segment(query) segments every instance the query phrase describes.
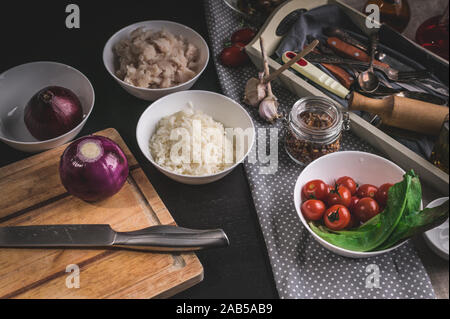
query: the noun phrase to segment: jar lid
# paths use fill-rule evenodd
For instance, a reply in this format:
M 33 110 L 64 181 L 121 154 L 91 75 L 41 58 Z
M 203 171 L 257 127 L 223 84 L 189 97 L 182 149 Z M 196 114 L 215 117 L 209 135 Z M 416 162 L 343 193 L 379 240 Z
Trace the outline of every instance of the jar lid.
M 289 120 L 290 126 L 299 137 L 324 143 L 335 138 L 340 134 L 343 128 L 343 115 L 340 109 L 341 107 L 333 101 L 329 99 L 321 97 L 306 97 L 296 102 L 293 107 L 289 115 Z

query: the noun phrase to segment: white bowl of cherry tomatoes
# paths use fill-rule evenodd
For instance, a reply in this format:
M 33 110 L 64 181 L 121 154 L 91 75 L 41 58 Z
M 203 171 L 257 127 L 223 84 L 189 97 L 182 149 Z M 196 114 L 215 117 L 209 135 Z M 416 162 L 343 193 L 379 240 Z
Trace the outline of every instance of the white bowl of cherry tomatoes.
M 308 223 L 312 221 L 332 231 L 351 230 L 363 224 L 382 212 L 387 202 L 389 188 L 395 184 L 402 181 L 405 171 L 391 161 L 376 155 L 362 152 L 348 151 L 350 152 L 338 152 L 324 156 L 314 161 L 303 170 L 297 181 L 294 192 L 294 201 L 297 212 L 303 224 L 320 244 L 329 250 L 341 256 L 353 258 L 367 258 L 386 253 L 399 247 L 399 245 L 386 250 L 363 252 L 347 250 L 329 243 L 314 232 L 310 227 Z

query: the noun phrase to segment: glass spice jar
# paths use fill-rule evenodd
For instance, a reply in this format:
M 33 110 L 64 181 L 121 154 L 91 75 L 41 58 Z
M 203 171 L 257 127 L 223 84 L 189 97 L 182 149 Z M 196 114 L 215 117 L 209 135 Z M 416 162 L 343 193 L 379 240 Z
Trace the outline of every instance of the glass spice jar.
M 293 107 L 289 115 L 285 137 L 285 149 L 292 160 L 298 164 L 305 166 L 316 159 L 324 155 L 339 151 L 341 144 L 342 130 L 349 130 L 349 124 L 348 113 L 342 112 L 340 107 L 336 103 L 329 99 L 321 97 L 306 97 L 296 102 Z

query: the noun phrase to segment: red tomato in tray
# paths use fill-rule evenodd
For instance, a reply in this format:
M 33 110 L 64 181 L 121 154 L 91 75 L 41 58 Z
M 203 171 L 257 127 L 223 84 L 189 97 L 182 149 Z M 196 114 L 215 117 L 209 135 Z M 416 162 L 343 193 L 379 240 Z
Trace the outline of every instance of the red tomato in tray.
M 360 198 L 370 197 L 371 198 L 375 198 L 376 195 L 378 191 L 378 188 L 372 185 L 368 184 L 363 184 L 365 185 L 360 186 L 357 192 L 357 196 Z
M 344 186 L 351 192 L 351 195 L 355 195 L 357 190 L 357 184 L 353 178 L 346 176 L 339 178 L 336 182 L 336 184 Z
M 356 196 L 352 196 L 349 207 L 348 207 L 351 213 L 353 213 L 354 210 L 357 204 L 360 200 L 360 198 Z
M 235 67 L 241 66 L 245 64 L 249 61 L 249 58 L 245 51 L 245 43 L 241 43 L 237 42 L 239 43 L 234 43 L 232 46 L 224 48 L 221 53 L 220 56 L 220 61 L 224 66 Z
M 362 198 L 357 204 L 353 212 L 357 219 L 363 223 L 364 223 L 371 219 L 380 213 L 380 209 L 378 204 L 373 198 L 367 197 L 366 198 Z
M 326 199 L 329 192 L 328 185 L 321 180 L 312 180 L 305 185 L 302 190 L 303 195 L 305 200 L 306 199 L 316 199 L 325 201 L 324 200 Z
M 325 212 L 324 218 L 324 222 L 326 226 L 331 230 L 336 230 L 334 231 L 342 230 L 346 228 L 350 225 L 351 219 L 351 215 L 349 211 L 345 206 L 341 205 L 334 205 Z
M 322 201 L 318 200 L 310 199 L 312 200 L 308 200 L 301 205 L 301 210 L 304 217 L 308 220 L 316 221 L 321 219 L 326 210 L 326 206 L 325 205 Z
M 236 43 L 240 42 L 241 43 L 246 44 L 250 43 L 253 39 L 255 37 L 256 33 L 253 29 L 249 28 L 243 28 L 233 33 L 231 40 L 232 43 Z
M 386 207 L 388 199 L 388 194 L 389 190 L 394 184 L 387 183 L 380 186 L 380 187 L 375 197 L 376 200 L 380 206 L 385 207 Z
M 352 196 L 350 191 L 344 186 L 340 185 L 336 185 L 334 189 L 328 194 L 326 202 L 327 202 L 328 206 L 338 205 L 342 205 L 348 208 L 350 206 L 351 202 L 351 198 Z

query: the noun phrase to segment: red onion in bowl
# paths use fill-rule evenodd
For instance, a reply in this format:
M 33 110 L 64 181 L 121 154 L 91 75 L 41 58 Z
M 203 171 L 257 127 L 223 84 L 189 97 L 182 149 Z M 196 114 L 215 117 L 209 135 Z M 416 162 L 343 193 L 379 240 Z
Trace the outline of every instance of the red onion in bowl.
M 27 127 L 31 134 L 38 140 L 46 140 L 58 137 L 72 130 L 82 122 L 83 116 L 82 104 L 77 96 L 70 90 L 62 87 L 52 86 L 43 89 L 36 93 L 30 100 L 26 106 L 24 120 Z
M 86 136 L 75 141 L 67 147 L 62 156 L 60 162 L 59 170 L 62 183 L 70 194 L 88 202 L 94 202 L 103 200 L 116 194 L 123 186 L 128 176 L 129 171 L 128 162 L 124 153 L 120 147 L 114 142 L 106 137 L 96 136 Z

